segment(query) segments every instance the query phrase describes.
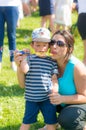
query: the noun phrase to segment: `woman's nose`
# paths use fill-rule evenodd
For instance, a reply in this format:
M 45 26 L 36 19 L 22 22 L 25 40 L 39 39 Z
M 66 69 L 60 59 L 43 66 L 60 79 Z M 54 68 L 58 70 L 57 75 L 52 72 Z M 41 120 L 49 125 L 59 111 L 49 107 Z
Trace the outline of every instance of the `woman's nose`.
M 57 46 L 57 44 L 55 44 L 54 43 L 53 48 L 56 48 Z

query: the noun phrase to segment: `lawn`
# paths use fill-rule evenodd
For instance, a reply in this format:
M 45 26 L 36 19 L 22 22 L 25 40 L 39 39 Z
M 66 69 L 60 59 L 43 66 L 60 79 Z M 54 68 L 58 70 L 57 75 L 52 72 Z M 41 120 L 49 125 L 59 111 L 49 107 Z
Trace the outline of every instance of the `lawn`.
M 3 60 L 2 67 L 3 65 L 2 70 L 0 74 L 0 130 L 19 130 L 19 128 L 21 124 L 23 116 L 24 108 L 24 90 L 19 87 L 17 79 L 16 72 L 13 72 L 10 68 L 9 56 L 8 47 L 8 43 L 7 38 L 5 33 L 5 38 L 4 43 L 5 41 L 4 47 Z M 35 13 L 33 13 L 31 17 L 26 17 L 20 22 L 20 26 L 17 30 L 16 37 L 17 35 L 17 48 L 21 50 L 24 48 L 28 48 L 31 41 L 31 34 L 33 29 L 39 27 L 40 27 L 40 18 L 38 12 Z M 74 55 L 80 59 L 81 61 L 83 57 L 83 45 L 80 37 L 78 33 L 77 28 L 76 28 L 74 32 L 75 42 L 75 46 Z M 39 113 L 38 118 L 38 122 L 31 126 L 31 130 L 36 130 L 44 125 L 43 118 L 41 114 L 42 113 Z M 76 12 L 72 14 L 72 18 L 74 24 L 75 23 L 77 19 L 77 15 Z

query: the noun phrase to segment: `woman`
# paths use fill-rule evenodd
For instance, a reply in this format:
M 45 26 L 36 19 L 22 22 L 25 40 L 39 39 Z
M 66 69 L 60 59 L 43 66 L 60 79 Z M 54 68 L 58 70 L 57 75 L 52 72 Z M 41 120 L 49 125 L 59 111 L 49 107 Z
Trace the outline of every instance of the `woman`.
M 57 110 L 59 109 L 58 123 L 66 130 L 86 130 L 85 126 L 86 122 L 86 69 L 83 63 L 78 60 L 78 59 L 71 55 L 73 53 L 74 45 L 74 39 L 72 35 L 69 32 L 65 31 L 57 31 L 52 37 L 50 45 L 51 52 L 52 54 L 52 58 L 56 60 L 59 67 L 59 74 L 58 78 L 59 86 L 59 94 L 49 94 L 51 103 L 59 105 L 57 106 Z
M 59 71 L 58 81 L 59 85 L 59 95 L 58 93 L 52 94 L 49 95 L 51 103 L 53 104 L 57 104 L 57 112 L 59 113 L 58 118 L 58 122 L 64 130 L 86 130 L 85 123 L 86 125 L 86 69 L 83 63 L 78 60 L 78 59 L 71 55 L 73 53 L 74 45 L 74 39 L 72 35 L 69 32 L 65 31 L 56 31 L 58 32 L 54 33 L 51 39 L 50 45 L 50 49 L 52 54 L 52 58 L 56 60 L 58 65 Z M 42 130 L 47 130 L 47 125 L 46 127 L 39 129 Z

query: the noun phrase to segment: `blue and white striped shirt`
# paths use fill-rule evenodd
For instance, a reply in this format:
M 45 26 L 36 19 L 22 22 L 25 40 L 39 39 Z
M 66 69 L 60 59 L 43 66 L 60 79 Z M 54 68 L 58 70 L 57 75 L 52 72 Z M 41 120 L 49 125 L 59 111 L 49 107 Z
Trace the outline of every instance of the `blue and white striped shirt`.
M 25 77 L 25 96 L 26 100 L 31 101 L 38 102 L 43 101 L 47 99 L 48 99 L 49 90 L 51 81 L 51 78 L 53 74 L 58 74 L 57 63 L 50 58 L 51 57 L 42 58 L 35 55 L 32 55 L 28 56 L 28 63 L 30 67 L 28 72 L 27 73 Z

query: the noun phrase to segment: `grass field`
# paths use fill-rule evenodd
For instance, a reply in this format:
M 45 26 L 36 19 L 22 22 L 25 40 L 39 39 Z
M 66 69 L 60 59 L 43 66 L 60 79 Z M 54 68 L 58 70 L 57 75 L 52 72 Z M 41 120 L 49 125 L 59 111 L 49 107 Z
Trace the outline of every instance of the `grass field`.
M 19 87 L 16 75 L 16 72 L 13 72 L 10 68 L 9 56 L 8 47 L 8 43 L 6 35 L 5 38 L 4 42 L 5 42 L 4 46 L 3 61 L 2 66 L 2 70 L 0 74 L 0 130 L 19 130 L 20 125 L 22 121 L 24 109 L 24 90 Z M 21 50 L 24 48 L 28 48 L 31 41 L 31 33 L 34 28 L 40 27 L 40 16 L 39 18 L 38 11 L 31 16 L 32 17 L 27 17 L 22 20 L 20 24 L 20 26 L 17 30 L 17 35 L 16 33 L 17 39 L 17 48 Z M 75 42 L 75 46 L 74 55 L 80 59 L 81 61 L 83 57 L 83 45 L 80 37 L 76 28 L 74 32 Z M 41 114 L 42 113 L 39 113 L 38 118 L 38 122 L 31 126 L 31 130 L 36 130 L 44 125 L 43 118 Z M 77 19 L 77 14 L 75 13 L 72 14 L 73 23 L 75 23 Z

